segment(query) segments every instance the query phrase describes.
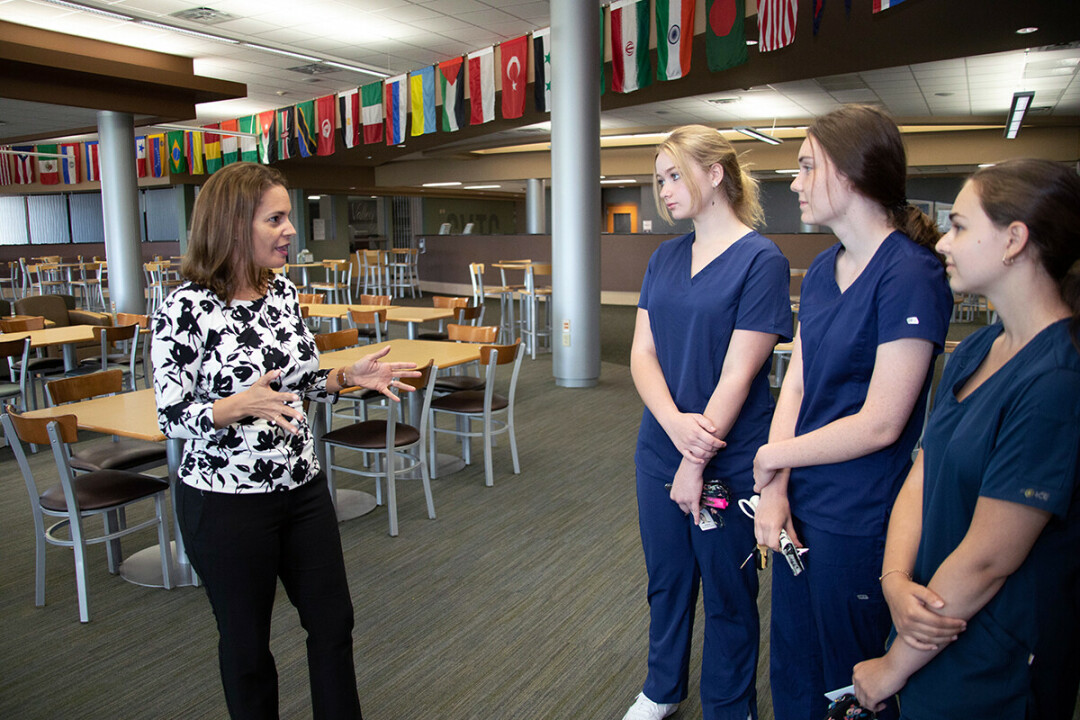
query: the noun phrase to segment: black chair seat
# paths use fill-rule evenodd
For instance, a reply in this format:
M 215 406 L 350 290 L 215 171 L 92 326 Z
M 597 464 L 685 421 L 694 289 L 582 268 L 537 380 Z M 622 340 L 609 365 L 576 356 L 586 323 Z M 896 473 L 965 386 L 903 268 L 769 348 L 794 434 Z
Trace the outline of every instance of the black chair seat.
M 429 331 L 420 333 L 415 337 L 420 340 L 443 341 L 448 341 L 448 334 L 445 332 Z
M 364 338 L 373 339 L 377 338 L 377 334 L 375 329 L 367 328 L 358 328 L 358 336 Z
M 88 449 L 74 452 L 69 460 L 72 468 L 82 471 L 115 470 L 129 470 L 136 467 L 143 467 L 155 462 L 163 464 L 167 461 L 166 447 L 161 443 L 139 440 L 121 440 L 116 442 L 99 444 Z
M 484 391 L 466 390 L 452 393 L 435 399 L 431 404 L 431 408 L 453 412 L 480 414 L 484 412 Z M 507 408 L 509 403 L 507 398 L 499 394 L 493 394 L 490 407 L 493 411 Z
M 482 391 L 485 385 L 485 381 L 479 377 L 468 375 L 452 375 L 450 376 L 441 376 L 436 380 L 434 388 L 436 392 L 445 393 L 451 393 L 459 391 Z
M 322 440 L 329 443 L 363 449 L 376 449 L 385 447 L 387 431 L 387 420 L 374 420 L 357 423 L 336 429 L 323 435 Z M 396 423 L 395 446 L 411 445 L 419 441 L 420 435 L 418 429 L 411 425 Z
M 64 368 L 64 362 L 62 358 L 47 358 L 30 358 L 27 362 L 27 370 L 30 372 L 41 372 L 62 371 Z M 17 370 L 20 364 L 16 363 Z
M 121 470 L 103 470 L 74 477 L 74 488 L 80 509 L 84 511 L 96 510 L 120 505 L 153 495 L 168 487 L 168 482 L 160 479 Z M 60 485 L 54 485 L 40 495 L 41 508 L 55 512 L 67 512 L 66 500 Z

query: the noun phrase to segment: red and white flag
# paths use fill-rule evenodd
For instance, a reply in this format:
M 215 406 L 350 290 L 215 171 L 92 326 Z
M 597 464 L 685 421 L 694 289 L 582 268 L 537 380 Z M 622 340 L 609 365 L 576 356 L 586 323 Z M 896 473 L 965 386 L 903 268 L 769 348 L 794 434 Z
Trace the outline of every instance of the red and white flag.
M 334 131 L 336 127 L 336 104 L 334 94 L 317 98 L 315 115 L 318 134 L 316 154 L 320 156 L 333 155 L 335 148 Z
M 480 124 L 492 121 L 494 117 L 494 97 L 495 93 L 494 78 L 494 55 L 492 47 L 487 47 L 481 50 L 468 54 L 467 58 L 469 91 L 470 89 L 471 124 Z
M 13 156 L 5 152 L 0 154 L 0 186 L 5 186 L 14 184 L 14 178 L 12 168 Z M 8 147 L 4 147 L 3 150 L 12 150 Z
M 351 90 L 339 93 L 338 98 L 340 127 L 344 146 L 349 149 L 360 144 L 360 92 L 358 87 Z
M 525 95 L 527 77 L 528 47 L 528 35 L 500 43 L 502 96 L 502 117 L 507 118 L 518 118 L 522 116 L 525 108 Z
M 85 144 L 86 170 L 86 179 L 91 182 L 98 182 L 101 180 L 100 171 L 99 146 L 98 141 L 87 141 Z
M 797 11 L 797 0 L 758 0 L 759 52 L 769 52 L 785 47 L 794 41 L 796 29 Z
M 657 32 L 658 78 L 662 80 L 674 80 L 685 76 L 690 72 L 694 22 L 695 0 L 656 0 L 656 24 Z
M 649 0 L 617 0 L 610 5 L 611 42 L 613 74 L 612 83 L 613 92 L 628 93 L 649 85 L 651 81 L 651 63 L 649 57 Z

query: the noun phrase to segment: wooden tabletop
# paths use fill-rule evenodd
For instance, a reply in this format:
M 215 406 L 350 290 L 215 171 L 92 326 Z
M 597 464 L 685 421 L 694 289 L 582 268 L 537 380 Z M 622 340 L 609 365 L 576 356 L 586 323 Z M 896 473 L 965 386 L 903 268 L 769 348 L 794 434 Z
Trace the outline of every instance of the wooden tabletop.
M 350 310 L 355 310 L 367 312 L 396 307 L 392 306 L 357 304 L 337 304 L 315 303 L 301 303 L 301 306 L 308 309 L 310 317 L 323 318 L 328 318 L 343 317 L 348 314 Z
M 159 430 L 154 392 L 151 388 L 138 391 L 80 401 L 65 405 L 28 411 L 25 415 L 32 418 L 41 418 L 72 414 L 76 415 L 78 427 L 83 430 L 151 441 L 163 441 L 167 438 Z
M 53 327 L 41 330 L 6 333 L 0 333 L 0 339 L 6 340 L 19 339 L 29 336 L 31 340 L 31 347 L 36 348 L 80 342 L 93 342 L 98 340 L 95 328 L 99 326 L 87 325 L 75 325 L 71 326 Z
M 391 308 L 387 315 L 387 321 L 416 323 L 455 318 L 457 311 L 450 308 L 416 307 L 401 306 Z
M 399 339 L 391 341 L 324 353 L 320 355 L 320 369 L 332 369 L 352 364 L 361 358 L 387 346 L 391 346 L 391 352 L 381 360 L 393 362 L 412 362 L 418 365 L 426 364 L 429 359 L 433 359 L 436 366 L 443 368 L 459 365 L 479 359 L 481 344 Z

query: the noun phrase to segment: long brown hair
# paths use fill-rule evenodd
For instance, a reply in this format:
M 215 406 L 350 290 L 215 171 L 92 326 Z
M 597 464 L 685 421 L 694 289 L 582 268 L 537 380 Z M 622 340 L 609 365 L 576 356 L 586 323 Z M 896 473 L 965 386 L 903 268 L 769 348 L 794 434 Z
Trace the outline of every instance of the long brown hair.
M 724 170 L 720 188 L 739 221 L 752 228 L 760 228 L 764 221 L 764 214 L 760 203 L 758 184 L 750 175 L 739 159 L 732 145 L 715 129 L 700 125 L 688 125 L 674 129 L 667 138 L 656 147 L 654 158 L 661 152 L 667 153 L 682 172 L 696 207 L 701 202 L 702 189 L 689 180 L 690 174 L 686 171 L 695 164 L 706 170 L 718 163 Z M 658 179 L 653 175 L 654 195 L 658 213 L 669 223 L 673 222 L 669 211 L 660 198 Z
M 889 223 L 919 244 L 932 250 L 942 234 L 933 221 L 918 208 L 908 202 L 906 194 L 907 167 L 905 150 L 898 127 L 890 117 L 876 108 L 860 105 L 845 105 L 818 118 L 808 127 L 807 134 L 812 144 L 816 143 L 828 156 L 841 174 L 847 178 L 856 192 L 879 205 L 885 210 Z
M 181 269 L 182 277 L 206 287 L 227 303 L 237 291 L 246 287 L 264 291 L 270 279 L 270 270 L 256 266 L 253 258 L 252 227 L 255 212 L 265 192 L 273 186 L 286 187 L 285 177 L 279 170 L 260 164 L 243 162 L 231 164 L 213 174 L 200 191 L 193 210 L 188 247 Z
M 1017 220 L 1028 228 L 1028 240 L 1043 268 L 1057 284 L 1062 297 L 1072 312 L 1071 329 L 1074 343 L 1080 350 L 1080 177 L 1070 168 L 1048 160 L 1015 159 L 978 170 L 970 179 L 983 210 L 996 227 L 1005 228 Z

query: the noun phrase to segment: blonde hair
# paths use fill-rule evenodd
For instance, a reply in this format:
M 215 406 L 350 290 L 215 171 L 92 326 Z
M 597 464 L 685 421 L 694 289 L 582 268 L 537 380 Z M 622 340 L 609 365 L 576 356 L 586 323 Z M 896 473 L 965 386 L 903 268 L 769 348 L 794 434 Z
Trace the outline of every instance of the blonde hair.
M 707 170 L 718 163 L 723 170 L 723 177 L 719 187 L 738 219 L 749 227 L 760 228 L 764 223 L 764 215 L 759 198 L 758 182 L 751 177 L 746 167 L 740 161 L 732 145 L 715 129 L 700 125 L 689 125 L 675 128 L 667 138 L 656 147 L 654 159 L 662 152 L 669 155 L 677 168 L 682 171 L 695 206 L 700 204 L 703 190 L 690 180 L 692 176 L 687 170 L 695 165 Z M 658 212 L 669 224 L 674 221 L 660 197 L 658 178 L 653 174 L 654 198 Z
M 265 192 L 275 186 L 286 187 L 285 177 L 279 170 L 260 164 L 243 162 L 231 164 L 213 174 L 200 191 L 193 210 L 188 247 L 181 268 L 181 276 L 209 289 L 227 303 L 239 289 L 249 287 L 261 292 L 266 288 L 270 278 L 270 271 L 255 264 L 253 254 L 252 227 L 255 212 Z

